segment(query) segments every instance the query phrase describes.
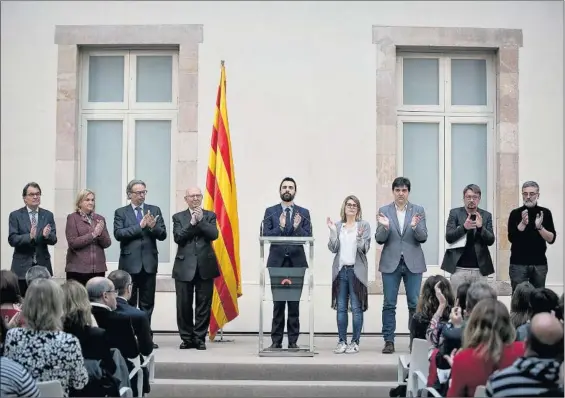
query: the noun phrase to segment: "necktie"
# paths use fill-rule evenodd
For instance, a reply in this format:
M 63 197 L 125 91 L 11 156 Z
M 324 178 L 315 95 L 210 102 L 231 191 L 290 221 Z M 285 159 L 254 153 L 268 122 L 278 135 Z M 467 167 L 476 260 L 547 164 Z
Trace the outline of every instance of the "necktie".
M 287 207 L 285 210 L 286 214 L 286 223 L 285 230 L 288 232 L 290 232 L 292 228 L 292 222 L 290 212 L 290 208 Z
M 32 211 L 31 214 L 31 224 L 32 228 L 37 225 L 36 213 L 37 213 L 36 211 Z M 37 264 L 37 259 L 35 249 L 34 250 L 34 255 L 33 253 L 32 263 L 33 265 Z M 36 230 L 36 237 L 38 232 Z
M 136 217 L 139 224 L 143 218 L 142 214 L 142 210 L 141 207 L 136 207 Z

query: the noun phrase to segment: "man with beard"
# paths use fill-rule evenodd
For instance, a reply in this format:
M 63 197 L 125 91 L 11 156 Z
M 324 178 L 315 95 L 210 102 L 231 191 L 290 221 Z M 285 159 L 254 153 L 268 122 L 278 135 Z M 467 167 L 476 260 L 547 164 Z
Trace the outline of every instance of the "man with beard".
M 294 204 L 294 200 L 296 192 L 296 184 L 293 178 L 285 177 L 280 184 L 279 190 L 282 202 L 266 209 L 262 224 L 262 236 L 283 236 L 306 237 L 312 236 L 312 230 L 309 211 Z M 288 349 L 298 349 L 297 341 L 299 334 L 299 301 L 273 301 L 273 317 L 271 334 L 272 342 L 271 349 L 281 349 L 284 331 L 285 315 L 285 308 L 288 304 L 288 318 L 287 322 L 288 344 Z M 295 267 L 300 268 L 308 267 L 304 247 L 300 245 L 271 245 L 266 267 Z
M 457 291 L 458 286 L 466 282 L 472 283 L 481 280 L 486 281 L 487 276 L 494 273 L 494 267 L 488 247 L 494 244 L 495 240 L 493 230 L 491 213 L 478 207 L 481 199 L 481 188 L 474 184 L 468 184 L 463 191 L 464 206 L 450 210 L 446 228 L 446 242 L 453 246 L 445 251 L 441 269 L 452 274 L 450 280 L 453 290 Z
M 511 251 L 509 273 L 513 292 L 517 285 L 528 280 L 535 288 L 544 288 L 548 269 L 546 254 L 547 243 L 551 244 L 555 243 L 556 235 L 552 215 L 550 210 L 537 204 L 539 197 L 539 185 L 533 181 L 526 181 L 522 187 L 523 205 L 510 213 L 508 223 L 508 239 L 511 243 Z

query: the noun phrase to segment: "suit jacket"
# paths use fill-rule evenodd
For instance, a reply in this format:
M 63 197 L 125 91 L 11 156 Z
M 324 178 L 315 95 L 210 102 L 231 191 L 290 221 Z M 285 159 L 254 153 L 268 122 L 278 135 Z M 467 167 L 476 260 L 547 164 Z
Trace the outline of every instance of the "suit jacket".
M 43 208 L 38 208 L 37 221 L 37 231 L 35 239 L 31 240 L 30 236 L 31 226 L 31 221 L 29 216 L 27 207 L 23 207 L 10 213 L 9 218 L 9 232 L 8 241 L 10 246 L 14 248 L 13 258 L 11 266 L 11 270 L 18 276 L 18 279 L 25 279 L 25 275 L 28 269 L 32 267 L 34 253 L 38 265 L 46 267 L 53 276 L 53 272 L 51 262 L 51 256 L 48 250 L 48 245 L 54 245 L 57 243 L 56 228 L 53 213 Z M 43 238 L 43 230 L 48 224 L 51 225 L 51 231 L 47 238 Z
M 82 215 L 77 211 L 68 215 L 67 220 L 65 233 L 68 244 L 66 260 L 66 272 L 87 273 L 98 273 L 107 271 L 106 260 L 104 249 L 108 248 L 111 244 L 111 240 L 104 217 L 95 213 L 92 214 L 92 221 L 90 224 L 86 217 Z M 95 238 L 92 235 L 96 225 L 100 221 L 104 221 L 105 225 L 101 235 Z
M 483 222 L 482 228 L 476 231 L 474 245 L 480 272 L 484 277 L 494 273 L 494 268 L 491 256 L 488 247 L 494 244 L 495 240 L 492 223 L 492 215 L 488 211 L 481 209 L 477 209 L 482 218 Z M 463 207 L 450 209 L 450 211 L 446 227 L 446 241 L 450 244 L 454 243 L 463 237 L 467 232 L 463 226 L 468 216 L 467 210 Z M 464 252 L 464 247 L 446 250 L 441 267 L 441 269 L 452 274 L 456 271 L 457 264 Z
M 149 320 L 149 318 L 145 312 L 137 308 L 132 306 L 122 297 L 117 297 L 117 307 L 115 311 L 117 313 L 125 316 L 129 316 L 131 319 L 134 332 L 137 339 L 139 350 L 142 355 L 147 356 L 153 351 L 153 342 Z
M 214 212 L 203 210 L 203 219 L 194 226 L 190 222 L 192 217 L 189 209 L 173 214 L 173 234 L 174 240 L 178 247 L 173 267 L 172 276 L 175 280 L 186 282 L 192 281 L 195 275 L 197 268 L 200 277 L 205 280 L 220 276 L 219 265 L 211 243 L 219 237 L 216 216 Z
M 379 264 L 379 271 L 383 273 L 391 273 L 395 271 L 399 264 L 402 253 L 407 267 L 412 273 L 422 273 L 427 271 L 425 258 L 421 245 L 426 242 L 428 234 L 426 223 L 425 211 L 423 207 L 409 202 L 407 203 L 404 223 L 401 227 L 398 220 L 395 203 L 390 204 L 382 207 L 378 210 L 389 219 L 390 224 L 388 230 L 382 224 L 378 224 L 375 234 L 375 238 L 378 244 L 384 245 L 382 251 Z M 410 226 L 413 216 L 419 213 L 422 217 L 420 221 L 413 230 Z
M 130 203 L 128 205 L 116 210 L 114 216 L 114 236 L 116 240 L 120 242 L 120 248 L 119 269 L 127 272 L 131 274 L 136 274 L 140 273 L 142 269 L 149 274 L 156 274 L 158 269 L 158 257 L 157 240 L 164 241 L 167 236 L 166 228 L 160 208 L 156 206 L 145 204 L 143 206 L 144 213 L 150 211 L 153 216 L 159 216 L 153 229 L 146 227 L 142 229 L 138 221 L 134 210 Z
M 281 230 L 280 225 L 280 217 L 283 212 L 283 208 L 281 204 L 277 204 L 266 209 L 262 224 L 262 235 L 275 237 L 279 236 L 312 237 L 312 228 L 309 211 L 307 209 L 294 204 L 293 208 L 292 219 L 297 211 L 301 216 L 301 221 L 297 228 Z M 308 267 L 304 246 L 300 245 L 287 245 L 271 244 L 267 263 L 267 267 L 281 267 L 286 257 L 289 258 L 293 267 Z
M 118 349 L 124 358 L 135 358 L 139 356 L 140 352 L 134 331 L 131 317 L 119 313 L 103 307 L 92 305 L 91 308 L 92 313 L 99 327 L 105 329 L 110 346 Z

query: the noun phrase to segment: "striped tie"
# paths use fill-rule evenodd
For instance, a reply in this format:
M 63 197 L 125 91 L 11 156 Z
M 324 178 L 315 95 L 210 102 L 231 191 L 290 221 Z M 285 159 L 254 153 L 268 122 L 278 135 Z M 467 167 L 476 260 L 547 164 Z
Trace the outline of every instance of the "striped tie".
M 32 228 L 37 226 L 37 221 L 36 216 L 37 212 L 36 211 L 32 211 L 31 214 L 31 224 Z M 37 264 L 37 260 L 35 250 L 34 248 L 34 251 L 32 263 L 33 265 Z M 36 230 L 36 234 L 37 236 L 37 232 Z

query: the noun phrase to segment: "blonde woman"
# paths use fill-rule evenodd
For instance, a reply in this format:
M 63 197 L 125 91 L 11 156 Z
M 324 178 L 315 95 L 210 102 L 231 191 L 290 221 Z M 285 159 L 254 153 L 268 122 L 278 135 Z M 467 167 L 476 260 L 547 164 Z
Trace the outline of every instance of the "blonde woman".
M 446 358 L 451 365 L 451 379 L 447 397 L 473 397 L 477 386 L 485 385 L 489 376 L 498 370 L 506 368 L 513 364 L 515 360 L 524 355 L 525 349 L 524 342 L 515 342 L 516 333 L 506 305 L 495 299 L 483 299 L 474 307 L 466 324 L 463 336 L 463 349 L 458 353 Z
M 98 276 L 104 276 L 107 270 L 105 252 L 103 251 L 111 245 L 111 240 L 104 217 L 94 212 L 95 208 L 95 195 L 93 191 L 85 189 L 78 193 L 75 205 L 75 212 L 68 214 L 65 233 L 68 244 L 66 260 L 66 272 L 67 280 L 72 279 L 76 280 L 84 285 L 93 277 Z
M 332 308 L 337 310 L 337 323 L 339 339 L 335 352 L 336 354 L 347 353 L 357 353 L 359 349 L 360 336 L 363 325 L 363 313 L 368 309 L 368 265 L 366 254 L 370 247 L 370 224 L 362 219 L 362 211 L 360 201 L 356 196 L 350 195 L 345 198 L 342 205 L 340 214 L 341 220 L 334 223 L 328 216 L 327 223 L 330 233 L 328 247 L 331 252 L 335 254 L 332 270 Z M 347 345 L 348 309 L 352 312 L 353 332 L 351 342 Z
M 82 389 L 88 381 L 88 375 L 84 365 L 84 361 L 80 344 L 76 337 L 62 331 L 63 305 L 63 290 L 53 279 L 40 279 L 32 282 L 27 291 L 23 307 L 23 315 L 26 321 L 26 328 L 12 328 L 7 333 L 4 349 L 4 355 L 22 365 L 36 381 L 44 381 L 59 380 L 63 386 L 64 396 L 69 396 L 69 388 Z

